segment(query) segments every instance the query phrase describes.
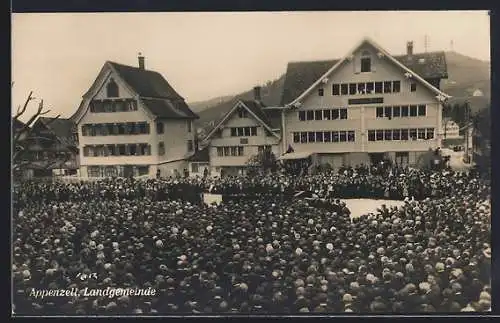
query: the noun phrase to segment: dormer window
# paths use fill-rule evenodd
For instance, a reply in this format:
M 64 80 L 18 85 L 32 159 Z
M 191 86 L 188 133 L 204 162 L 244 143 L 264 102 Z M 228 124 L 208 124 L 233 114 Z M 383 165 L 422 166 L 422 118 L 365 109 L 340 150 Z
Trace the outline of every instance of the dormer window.
M 371 72 L 371 57 L 369 52 L 368 51 L 364 51 L 362 54 L 361 59 L 361 71 L 362 73 L 367 72 Z
M 107 97 L 111 98 L 118 97 L 119 95 L 118 87 L 114 80 L 114 79 L 111 78 L 107 85 L 107 89 L 106 87 L 107 93 Z

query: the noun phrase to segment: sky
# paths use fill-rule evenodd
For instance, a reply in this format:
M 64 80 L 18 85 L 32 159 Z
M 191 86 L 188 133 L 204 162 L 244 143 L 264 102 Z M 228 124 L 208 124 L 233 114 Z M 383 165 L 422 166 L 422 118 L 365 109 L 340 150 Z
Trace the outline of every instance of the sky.
M 197 102 L 220 96 L 236 94 L 278 78 L 285 73 L 287 62 L 341 58 L 364 37 L 369 37 L 393 55 L 405 53 L 407 41 L 414 41 L 414 52 L 425 52 L 425 35 L 427 35 L 427 51 L 454 49 L 458 53 L 483 60 L 490 60 L 490 26 L 487 11 L 353 12 L 263 12 L 145 13 L 12 13 L 12 90 L 13 112 L 23 103 L 31 89 L 37 99 L 30 104 L 25 116 L 20 119 L 25 121 L 36 109 L 40 98 L 51 112 L 48 116 L 69 117 L 75 112 L 84 93 L 89 89 L 106 60 L 136 66 L 139 51 L 146 57 L 146 68 L 160 72 L 187 102 Z

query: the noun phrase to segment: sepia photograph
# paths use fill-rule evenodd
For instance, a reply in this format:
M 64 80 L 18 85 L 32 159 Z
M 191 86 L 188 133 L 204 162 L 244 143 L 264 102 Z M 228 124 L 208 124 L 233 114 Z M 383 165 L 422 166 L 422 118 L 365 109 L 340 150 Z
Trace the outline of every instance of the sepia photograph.
M 12 202 L 11 227 L 11 316 L 136 316 L 325 315 L 478 313 L 491 312 L 491 98 L 490 19 L 487 11 L 259 11 L 251 12 L 11 13 L 11 143 Z

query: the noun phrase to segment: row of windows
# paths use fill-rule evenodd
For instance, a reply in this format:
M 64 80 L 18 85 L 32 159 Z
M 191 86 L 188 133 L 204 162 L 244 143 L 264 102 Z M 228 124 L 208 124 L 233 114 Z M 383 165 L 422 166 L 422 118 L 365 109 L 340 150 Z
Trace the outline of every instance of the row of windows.
M 160 121 L 159 120 L 156 124 L 157 134 L 163 134 L 164 132 L 164 123 Z M 190 134 L 192 131 L 192 122 L 193 121 L 189 120 L 187 122 L 187 129 Z
M 294 143 L 306 143 L 329 142 L 355 142 L 355 131 L 317 131 L 313 132 L 312 131 L 308 132 L 293 132 L 293 139 Z
M 83 149 L 83 155 L 91 157 L 122 156 L 144 156 L 151 155 L 151 145 L 144 143 L 138 144 L 125 144 L 109 145 L 105 145 L 85 146 Z
M 127 123 L 115 123 L 93 124 L 84 124 L 82 127 L 82 136 L 96 136 L 119 135 L 125 135 L 150 134 L 150 125 L 146 122 L 131 122 Z
M 426 105 L 406 105 L 402 106 L 396 106 L 376 107 L 376 118 L 408 117 L 417 117 L 426 116 Z
M 115 112 L 120 112 L 137 111 L 138 109 L 137 102 L 134 100 L 103 100 L 99 101 L 95 100 L 90 103 L 90 112 L 96 113 Z
M 372 94 L 393 93 L 397 93 L 401 92 L 401 81 L 385 81 L 383 82 L 371 82 L 349 83 L 336 83 L 332 85 L 332 96 L 349 95 Z M 416 91 L 416 83 L 412 82 L 409 89 L 412 93 Z M 318 91 L 318 96 L 323 96 L 325 91 L 321 87 Z
M 434 139 L 434 128 L 413 128 L 409 129 L 395 129 L 373 130 L 368 130 L 368 141 L 383 141 L 400 140 L 404 141 L 409 140 L 429 140 Z
M 256 136 L 257 134 L 257 127 L 232 127 L 231 130 L 231 136 L 235 137 L 239 137 L 246 136 L 244 137 L 252 136 Z
M 142 165 L 132 166 L 130 165 L 124 166 L 88 166 L 88 176 L 91 177 L 124 177 L 128 175 L 126 169 L 130 171 L 133 176 L 140 176 L 149 174 L 149 165 Z
M 316 110 L 298 111 L 298 117 L 300 121 L 313 120 L 328 120 L 347 119 L 348 113 L 346 108 L 338 108 L 334 109 L 326 109 Z
M 236 156 L 244 156 L 244 147 L 242 146 L 229 146 L 225 147 L 217 147 L 217 154 L 219 157 Z

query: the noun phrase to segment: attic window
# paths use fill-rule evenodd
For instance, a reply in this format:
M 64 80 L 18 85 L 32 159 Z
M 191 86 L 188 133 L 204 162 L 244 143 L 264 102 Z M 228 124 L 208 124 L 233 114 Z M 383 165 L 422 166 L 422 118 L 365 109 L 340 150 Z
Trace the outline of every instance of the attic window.
M 370 54 L 368 51 L 364 51 L 362 54 L 361 61 L 361 72 L 371 72 L 371 59 Z
M 241 108 L 240 110 L 239 108 L 238 114 L 240 118 L 248 118 L 248 111 L 245 109 Z
M 118 97 L 119 95 L 118 87 L 114 80 L 114 79 L 111 78 L 107 85 L 107 97 Z

